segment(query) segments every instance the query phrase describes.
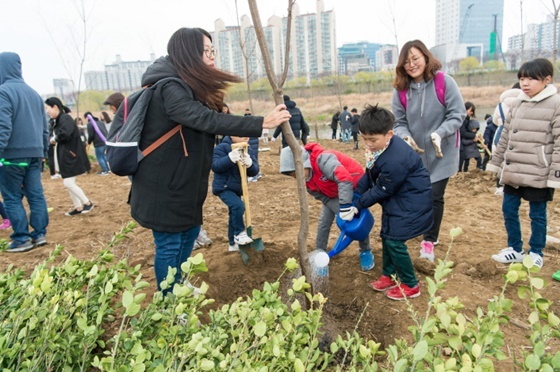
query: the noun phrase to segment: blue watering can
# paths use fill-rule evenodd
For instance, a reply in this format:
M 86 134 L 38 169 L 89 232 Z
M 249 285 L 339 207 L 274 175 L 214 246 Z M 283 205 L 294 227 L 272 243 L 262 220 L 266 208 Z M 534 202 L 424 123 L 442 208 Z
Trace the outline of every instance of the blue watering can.
M 367 209 L 363 209 L 350 221 L 346 221 L 342 219 L 337 215 L 336 219 L 336 223 L 341 232 L 339 237 L 332 250 L 328 251 L 328 256 L 331 258 L 338 254 L 348 247 L 354 240 L 360 241 L 365 239 L 369 234 L 374 224 L 374 218 L 371 212 Z

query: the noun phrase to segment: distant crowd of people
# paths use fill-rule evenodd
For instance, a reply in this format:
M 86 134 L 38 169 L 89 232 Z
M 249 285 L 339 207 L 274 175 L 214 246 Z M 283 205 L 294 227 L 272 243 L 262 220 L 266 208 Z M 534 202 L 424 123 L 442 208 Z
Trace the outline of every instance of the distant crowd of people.
M 315 244 L 316 251 L 327 251 L 329 233 L 334 220 L 353 221 L 362 211 L 378 203 L 382 207 L 381 232 L 382 274 L 369 286 L 394 300 L 418 297 L 421 291 L 406 241 L 421 236 L 420 257 L 434 262 L 444 210 L 445 192 L 450 178 L 458 172 L 469 172 L 469 161 L 474 158 L 478 169 L 497 173 L 496 193 L 503 196 L 502 210 L 508 245 L 490 257 L 500 263 L 521 262 L 527 254 L 536 266 L 543 268 L 547 226 L 547 204 L 560 186 L 559 97 L 552 81 L 554 69 L 550 61 L 540 58 L 524 63 L 518 71 L 518 84 L 502 94 L 493 115 L 487 115 L 483 135 L 473 102 L 465 102 L 454 79 L 441 71 L 442 65 L 420 39 L 402 45 L 395 72 L 391 110 L 368 103 L 362 111 L 345 105 L 331 117 L 332 140 L 351 144 L 354 151 L 364 149 L 364 165 L 344 153 L 309 141 L 310 129 L 301 110 L 288 95 L 266 116 L 253 115 L 250 109 L 236 116 L 224 101 L 226 88 L 240 78 L 215 68 L 215 51 L 210 33 L 200 28 L 179 28 L 168 41 L 167 54 L 150 64 L 142 78 L 142 87 L 153 87 L 153 97 L 147 106 L 138 148 L 146 149 L 179 124 L 178 132 L 159 144 L 156 150 L 139 162 L 131 181 L 129 202 L 133 219 L 152 232 L 155 250 L 154 267 L 158 289 L 169 294 L 174 283 L 184 282 L 180 268 L 194 250 L 212 243 L 203 229 L 203 206 L 209 187 L 210 170 L 214 173 L 211 190 L 228 208 L 227 251 L 236 252 L 254 242 L 244 220 L 246 182 L 260 180 L 259 142 L 274 141 L 281 135 L 280 173 L 295 177 L 295 163 L 288 134 L 279 127 L 286 121 L 301 149 L 307 191 L 322 203 Z M 111 134 L 112 118 L 106 111 L 97 118 L 91 111 L 76 119 L 58 96 L 44 100 L 22 80 L 20 56 L 11 52 L 0 53 L 0 187 L 4 203 L 0 203 L 1 229 L 12 229 L 8 252 L 24 252 L 47 244 L 48 212 L 41 179 L 44 158 L 52 179 L 61 178 L 74 207 L 65 214 L 71 217 L 92 212 L 94 205 L 76 179 L 91 169 L 88 153 L 92 144 L 101 177 L 109 175 L 112 167 L 106 156 L 106 143 Z M 358 242 L 360 270 L 371 270 L 376 266 L 370 236 Z M 532 234 L 525 250 L 520 227 L 519 210 L 522 199 L 529 202 Z M 124 95 L 116 92 L 104 101 L 111 112 L 129 114 Z M 29 216 L 22 205 L 24 197 L 29 205 Z M 173 284 L 165 280 L 172 269 Z M 195 294 L 200 290 L 190 286 Z

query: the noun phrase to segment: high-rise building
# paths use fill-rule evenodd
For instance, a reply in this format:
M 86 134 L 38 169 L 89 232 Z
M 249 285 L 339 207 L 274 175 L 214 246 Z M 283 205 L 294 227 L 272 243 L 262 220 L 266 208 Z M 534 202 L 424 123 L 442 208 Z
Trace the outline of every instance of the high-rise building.
M 377 56 L 376 54 L 382 46 L 381 44 L 373 43 L 365 41 L 354 43 L 347 43 L 338 48 L 338 63 L 339 69 L 338 73 L 344 75 L 352 75 L 360 71 L 365 71 L 367 72 L 376 70 L 376 60 Z
M 288 78 L 304 77 L 308 79 L 314 79 L 323 75 L 336 73 L 336 54 L 335 15 L 333 11 L 325 11 L 323 0 L 317 0 L 317 13 L 301 14 L 296 3 L 292 10 L 292 17 L 290 41 L 290 59 L 288 63 Z M 267 76 L 261 52 L 257 42 L 255 31 L 248 16 L 242 16 L 239 26 L 226 26 L 222 20 L 218 19 L 215 23 L 215 30 L 211 34 L 218 53 L 216 60 L 217 67 L 243 77 L 248 76 L 251 81 Z M 271 58 L 274 72 L 278 74 L 282 72 L 284 65 L 287 24 L 287 17 L 281 18 L 273 15 L 264 29 L 264 34 Z
M 482 63 L 488 60 L 502 58 L 502 45 L 504 0 L 436 0 L 436 41 L 435 46 L 432 50 L 441 62 L 447 65 L 469 56 L 474 56 Z
M 127 92 L 139 89 L 141 86 L 141 77 L 148 67 L 156 59 L 153 53 L 148 61 L 123 61 L 120 55 L 117 55 L 114 64 L 106 65 L 104 71 L 89 71 L 84 74 L 86 89 L 91 90 L 110 90 L 123 92 Z
M 53 79 L 54 92 L 54 96 L 61 98 L 66 104 L 70 106 L 74 104 L 75 97 L 74 96 L 75 89 L 72 80 L 66 79 L 60 78 L 62 79 Z

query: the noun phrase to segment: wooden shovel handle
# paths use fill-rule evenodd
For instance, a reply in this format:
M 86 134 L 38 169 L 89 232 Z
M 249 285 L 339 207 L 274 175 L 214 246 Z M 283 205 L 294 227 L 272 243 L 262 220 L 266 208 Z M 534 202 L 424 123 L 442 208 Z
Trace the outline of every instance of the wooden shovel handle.
M 247 173 L 246 168 L 241 161 L 237 162 L 241 178 L 241 182 L 243 198 L 244 203 L 245 207 L 245 219 L 246 229 L 251 226 L 251 218 L 249 198 L 248 190 L 248 186 Z M 237 143 L 232 143 L 232 149 L 241 148 L 243 154 L 247 153 L 248 146 L 247 142 L 241 142 Z

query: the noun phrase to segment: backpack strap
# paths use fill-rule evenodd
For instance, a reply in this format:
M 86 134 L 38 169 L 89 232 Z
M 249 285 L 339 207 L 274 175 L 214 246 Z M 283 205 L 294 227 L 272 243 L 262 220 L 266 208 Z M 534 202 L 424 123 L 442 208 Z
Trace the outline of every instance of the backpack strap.
M 401 104 L 405 110 L 406 112 L 407 106 L 407 90 L 400 90 L 399 92 L 398 90 L 399 99 Z
M 499 110 L 502 121 L 502 125 L 506 124 L 505 123 L 505 116 L 503 110 L 502 103 L 501 101 L 498 105 Z
M 177 125 L 169 131 L 163 135 L 142 151 L 142 155 L 145 157 L 147 156 L 168 140 L 175 134 L 180 131 L 181 131 L 181 125 Z M 186 154 L 186 149 L 184 148 L 185 152 L 185 156 L 188 156 L 187 152 Z M 183 141 L 184 143 L 184 138 Z
M 123 124 L 127 122 L 126 121 L 128 116 L 129 111 L 128 108 L 128 97 L 129 96 L 125 97 L 123 104 L 124 104 L 124 109 Z
M 445 94 L 446 90 L 444 73 L 441 71 L 437 71 L 434 77 L 434 85 L 439 102 L 445 107 L 446 107 L 445 100 Z

